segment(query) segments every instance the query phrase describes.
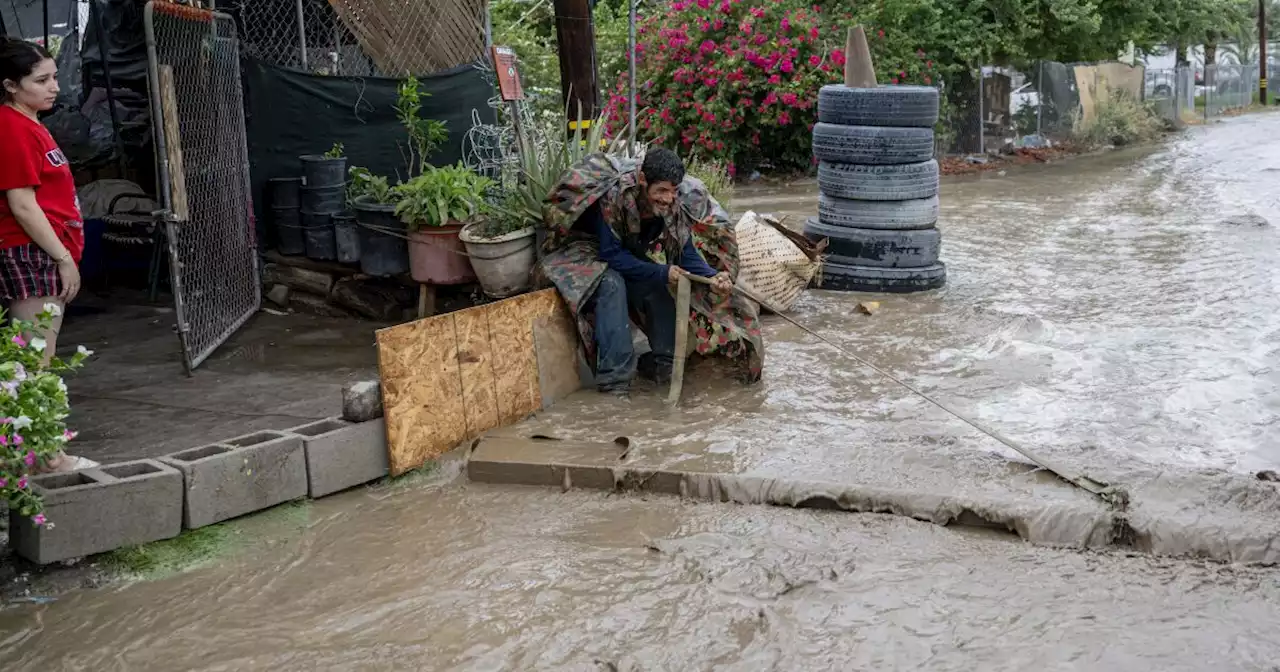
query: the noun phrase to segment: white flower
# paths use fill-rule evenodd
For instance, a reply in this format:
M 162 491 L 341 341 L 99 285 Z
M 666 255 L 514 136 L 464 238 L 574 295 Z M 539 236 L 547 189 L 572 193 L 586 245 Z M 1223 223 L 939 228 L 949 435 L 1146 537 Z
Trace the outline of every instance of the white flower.
M 0 388 L 12 398 L 16 400 L 19 396 L 18 389 L 19 383 L 12 381 L 7 381 L 3 382 L 0 382 Z
M 19 382 L 24 381 L 27 377 L 27 373 L 24 367 L 20 363 L 14 362 L 14 375 L 13 380 Z
M 29 345 L 30 348 L 37 351 L 44 351 L 46 348 L 46 339 L 39 337 L 33 337 L 30 342 Z
M 85 357 L 93 356 L 94 351 L 87 349 L 85 346 L 81 345 L 77 347 L 77 353 Z
M 59 317 L 62 313 L 61 307 L 54 303 L 46 303 L 43 307 L 44 311 L 50 314 L 53 318 Z
M 58 386 L 59 390 L 63 393 L 67 393 L 68 389 L 63 380 L 60 377 L 58 380 Z
M 22 430 L 31 426 L 33 421 L 30 417 L 23 415 L 13 419 L 12 427 L 16 430 Z

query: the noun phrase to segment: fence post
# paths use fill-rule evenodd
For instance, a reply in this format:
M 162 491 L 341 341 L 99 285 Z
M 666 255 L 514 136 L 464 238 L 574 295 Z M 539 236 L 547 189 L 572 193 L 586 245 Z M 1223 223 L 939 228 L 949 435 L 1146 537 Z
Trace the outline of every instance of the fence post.
M 978 122 L 979 144 L 979 153 L 985 154 L 985 105 L 984 94 L 985 66 L 980 65 L 979 69 L 978 86 Z
M 1043 59 L 1037 62 L 1037 127 L 1036 131 L 1039 138 L 1043 140 L 1044 136 L 1043 131 L 1042 121 L 1044 101 L 1043 78 Z
M 301 68 L 305 71 L 309 70 L 307 48 L 303 0 L 295 0 L 300 48 L 301 64 Z

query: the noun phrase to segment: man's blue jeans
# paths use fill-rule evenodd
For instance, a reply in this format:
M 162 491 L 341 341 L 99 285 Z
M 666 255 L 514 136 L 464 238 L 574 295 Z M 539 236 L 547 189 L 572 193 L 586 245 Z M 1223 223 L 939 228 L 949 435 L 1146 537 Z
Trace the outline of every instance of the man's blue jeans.
M 634 376 L 637 362 L 630 329 L 629 306 L 634 308 L 645 317 L 645 331 L 658 368 L 668 370 L 672 367 L 675 341 L 675 302 L 665 284 L 658 283 L 646 284 L 626 282 L 616 271 L 607 269 L 591 299 L 594 311 L 595 340 L 597 348 L 596 384 L 601 391 L 627 386 Z

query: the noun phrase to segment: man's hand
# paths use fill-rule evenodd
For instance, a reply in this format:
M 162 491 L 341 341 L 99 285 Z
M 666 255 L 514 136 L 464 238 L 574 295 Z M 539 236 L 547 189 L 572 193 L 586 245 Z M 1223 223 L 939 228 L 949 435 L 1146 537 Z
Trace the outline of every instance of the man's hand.
M 677 285 L 679 280 L 686 273 L 682 269 L 675 265 L 669 266 L 668 279 L 668 283 L 673 286 Z
M 715 293 L 723 295 L 731 293 L 734 288 L 734 284 L 730 275 L 725 272 L 721 272 L 712 278 L 712 288 Z

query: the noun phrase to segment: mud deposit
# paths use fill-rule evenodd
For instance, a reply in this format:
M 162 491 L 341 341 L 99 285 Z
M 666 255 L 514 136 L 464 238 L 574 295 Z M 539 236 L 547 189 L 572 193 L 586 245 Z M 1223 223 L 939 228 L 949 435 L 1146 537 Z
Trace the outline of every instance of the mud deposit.
M 1025 543 L 1012 534 L 947 528 L 903 516 L 697 503 L 676 497 L 450 483 L 395 490 L 360 490 L 316 502 L 306 531 L 205 570 L 0 610 L 0 660 L 14 670 L 893 670 L 1275 670 L 1280 651 L 1280 583 L 1276 570 L 1107 550 L 1079 551 Z M 1195 130 L 1167 146 L 958 181 L 944 185 L 944 255 L 952 276 L 945 291 L 887 299 L 873 318 L 854 314 L 859 296 L 812 292 L 795 317 L 1012 436 L 1084 471 L 1133 490 L 1131 517 L 1141 549 L 1255 561 L 1279 553 L 1280 488 L 1253 475 L 1280 466 L 1280 275 L 1275 266 L 1280 250 L 1280 115 L 1259 115 Z M 641 389 L 629 405 L 584 393 L 516 429 L 600 442 L 628 434 L 638 466 L 734 475 L 738 484 L 829 483 L 911 505 L 947 497 L 945 511 L 1018 515 L 1014 523 L 1071 533 L 1053 541 L 1087 547 L 1099 504 L 782 323 L 770 324 L 765 383 L 746 389 L 702 367 L 687 379 L 686 402 L 674 412 Z M 815 209 L 812 190 L 743 193 L 735 206 L 805 216 Z

